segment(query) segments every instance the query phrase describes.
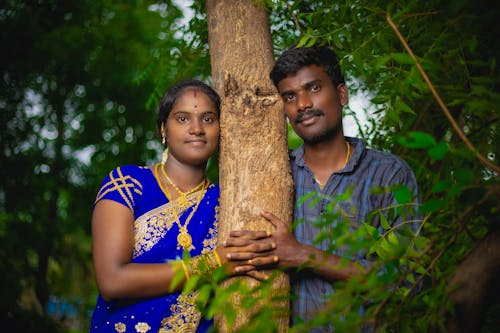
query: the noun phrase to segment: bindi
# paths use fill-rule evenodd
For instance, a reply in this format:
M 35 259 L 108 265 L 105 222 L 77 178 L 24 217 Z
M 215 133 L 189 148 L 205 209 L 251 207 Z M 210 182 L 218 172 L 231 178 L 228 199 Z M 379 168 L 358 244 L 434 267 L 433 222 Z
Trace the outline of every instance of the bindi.
M 197 99 L 198 93 L 198 91 L 197 90 L 193 90 L 193 98 L 196 99 Z M 196 108 L 199 106 L 196 104 L 194 104 L 194 108 Z

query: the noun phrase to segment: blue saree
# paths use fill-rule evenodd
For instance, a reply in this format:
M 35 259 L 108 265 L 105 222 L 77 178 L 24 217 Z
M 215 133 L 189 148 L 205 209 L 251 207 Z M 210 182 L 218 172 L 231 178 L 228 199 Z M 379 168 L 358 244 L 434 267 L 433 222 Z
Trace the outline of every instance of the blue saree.
M 185 226 L 185 221 L 193 209 L 200 195 L 199 191 L 187 195 L 189 204 L 187 208 L 171 204 L 162 191 L 151 168 L 136 166 L 123 166 L 115 169 L 105 178 L 96 199 L 96 203 L 102 200 L 112 200 L 120 203 L 129 208 L 134 214 L 134 246 L 133 263 L 161 263 L 182 258 L 184 249 L 178 245 L 179 226 L 176 222 L 176 215 L 179 216 L 181 225 Z M 134 301 L 104 301 L 99 294 L 91 322 L 90 332 L 162 332 L 206 332 L 213 322 L 202 317 L 195 304 L 195 294 L 184 294 L 177 292 L 168 295 Z M 215 250 L 216 246 L 220 190 L 218 185 L 210 184 L 192 217 L 187 227 L 193 246 L 189 252 L 190 256 L 194 256 Z

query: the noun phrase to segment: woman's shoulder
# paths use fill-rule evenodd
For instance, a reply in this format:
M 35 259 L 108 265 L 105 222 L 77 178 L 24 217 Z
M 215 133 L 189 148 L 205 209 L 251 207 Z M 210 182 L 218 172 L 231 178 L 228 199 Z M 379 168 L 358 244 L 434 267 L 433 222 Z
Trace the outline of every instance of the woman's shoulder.
M 96 203 L 100 200 L 105 199 L 109 199 L 117 201 L 123 201 L 129 208 L 133 208 L 131 203 L 135 202 L 134 197 L 138 195 L 142 196 L 144 188 L 149 183 L 154 181 L 154 177 L 151 168 L 145 166 L 133 165 L 122 165 L 111 170 L 103 180 L 99 191 L 96 198 Z

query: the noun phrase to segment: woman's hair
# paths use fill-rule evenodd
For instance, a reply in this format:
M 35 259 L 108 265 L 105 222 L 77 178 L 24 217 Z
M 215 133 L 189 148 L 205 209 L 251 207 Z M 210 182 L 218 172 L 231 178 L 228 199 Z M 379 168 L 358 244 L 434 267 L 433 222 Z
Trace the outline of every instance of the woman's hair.
M 190 79 L 179 82 L 167 90 L 162 99 L 160 103 L 157 124 L 158 131 L 162 136 L 161 129 L 162 124 L 166 123 L 168 117 L 178 98 L 185 92 L 191 90 L 196 90 L 201 92 L 208 96 L 211 101 L 215 107 L 219 116 L 220 114 L 220 98 L 218 94 L 209 86 L 205 83 L 199 80 L 195 79 Z
M 315 65 L 323 66 L 335 87 L 342 83 L 345 83 L 336 54 L 329 48 L 325 46 L 302 47 L 296 48 L 293 46 L 283 52 L 276 62 L 270 73 L 270 77 L 276 87 L 278 86 L 279 82 L 289 76 L 297 73 L 301 69 L 306 66 Z

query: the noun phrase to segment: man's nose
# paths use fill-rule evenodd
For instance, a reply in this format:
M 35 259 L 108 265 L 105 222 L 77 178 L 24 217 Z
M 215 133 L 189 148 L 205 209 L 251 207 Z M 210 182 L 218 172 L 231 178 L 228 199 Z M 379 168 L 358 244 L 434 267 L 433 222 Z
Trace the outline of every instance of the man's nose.
M 310 97 L 307 93 L 303 93 L 298 95 L 298 105 L 299 111 L 304 111 L 313 107 L 312 99 Z

